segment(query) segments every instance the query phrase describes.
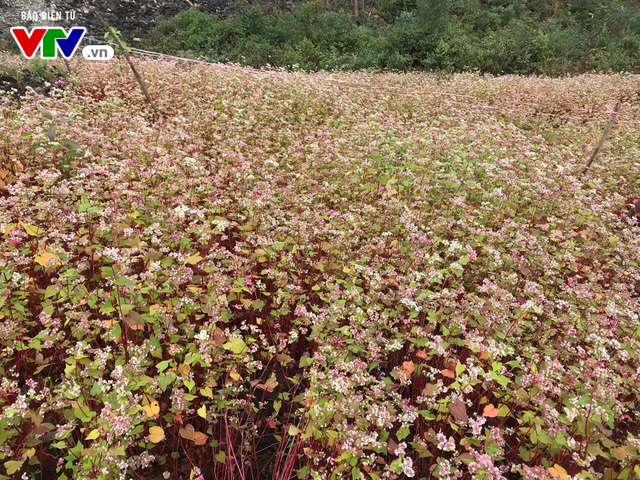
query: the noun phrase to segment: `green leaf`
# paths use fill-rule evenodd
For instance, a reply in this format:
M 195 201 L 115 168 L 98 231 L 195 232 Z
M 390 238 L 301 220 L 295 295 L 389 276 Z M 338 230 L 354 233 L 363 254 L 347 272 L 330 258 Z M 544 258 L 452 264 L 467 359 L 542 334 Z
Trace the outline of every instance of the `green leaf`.
M 299 368 L 304 368 L 310 366 L 313 362 L 313 358 L 305 355 L 303 355 L 300 360 L 299 363 Z
M 220 463 L 226 463 L 226 459 L 227 457 L 225 452 L 223 451 L 221 451 L 215 455 L 215 459 Z
M 161 372 L 168 368 L 170 362 L 169 360 L 165 360 L 160 362 L 156 365 L 156 367 L 160 373 Z
M 126 456 L 126 452 L 124 447 L 122 446 L 112 447 L 111 451 L 114 455 L 121 456 Z
M 101 270 L 101 275 L 106 278 L 114 276 L 116 273 L 113 267 L 102 267 Z
M 6 472 L 8 475 L 12 475 L 18 471 L 21 467 L 23 463 L 23 461 L 8 461 L 4 463 L 5 469 L 6 467 Z
M 183 381 L 184 385 L 188 388 L 188 391 L 191 391 L 195 386 L 195 381 L 191 380 L 185 380 Z
M 490 374 L 492 379 L 498 382 L 499 385 L 505 386 L 512 382 L 506 377 L 497 373 L 493 370 Z
M 177 378 L 176 374 L 172 372 L 168 372 L 162 374 L 157 377 L 158 379 L 158 384 L 160 388 L 164 391 L 165 391 L 170 384 Z
M 297 471 L 297 477 L 301 479 L 303 479 L 307 477 L 309 473 L 310 467 L 307 465 L 302 468 L 298 470 Z
M 47 131 L 47 136 L 51 142 L 55 141 L 56 133 L 56 126 L 54 125 L 50 125 Z
M 79 205 L 78 206 L 78 210 L 79 212 L 83 212 L 87 210 L 92 206 L 91 202 L 85 202 Z
M 26 224 L 21 221 L 20 220 L 20 225 L 24 228 L 27 234 L 31 236 L 37 236 L 43 232 L 43 230 L 35 226 L 29 225 Z
M 130 311 L 134 309 L 135 307 L 134 305 L 126 304 L 120 306 L 121 311 L 123 315 L 127 315 Z
M 90 391 L 90 395 L 95 396 L 99 395 L 102 391 L 101 387 L 99 383 L 94 383 Z
M 252 307 L 254 310 L 261 311 L 265 304 L 265 302 L 261 299 L 257 299 L 252 303 Z
M 195 265 L 196 264 L 204 258 L 199 255 L 200 254 L 195 254 L 185 259 L 184 263 L 187 264 Z
M 100 308 L 99 312 L 102 313 L 110 313 L 115 311 L 115 308 L 114 308 L 109 300 L 107 300 Z
M 227 342 L 222 345 L 226 350 L 229 350 L 238 355 L 244 353 L 247 348 L 247 346 L 241 338 L 237 337 L 233 337 Z
M 152 335 L 149 337 L 148 344 L 149 346 L 153 347 L 154 350 L 157 349 L 161 348 L 160 342 L 158 338 L 154 335 Z
M 389 468 L 391 471 L 397 474 L 401 474 L 402 472 L 401 461 L 402 463 L 402 458 L 397 458 L 390 464 Z
M 87 423 L 90 422 L 93 417 L 96 416 L 96 412 L 91 411 L 90 411 L 87 406 L 83 407 L 74 408 L 73 411 L 75 416 L 83 422 Z
M 117 341 L 121 336 L 122 332 L 122 330 L 120 324 L 117 322 L 115 323 L 114 323 L 112 331 L 113 334 Z

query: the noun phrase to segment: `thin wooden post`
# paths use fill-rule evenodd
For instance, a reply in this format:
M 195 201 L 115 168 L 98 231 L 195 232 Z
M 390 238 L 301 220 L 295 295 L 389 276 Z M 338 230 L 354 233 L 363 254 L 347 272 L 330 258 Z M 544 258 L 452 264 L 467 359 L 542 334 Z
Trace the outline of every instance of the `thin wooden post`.
M 97 14 L 99 20 L 106 29 L 107 29 L 111 36 L 116 42 L 121 49 L 138 83 L 146 98 L 146 99 L 153 109 L 158 118 L 162 118 L 161 117 L 160 113 L 152 99 L 149 94 L 144 84 L 142 79 L 135 68 L 130 58 L 127 50 L 122 44 L 111 28 L 109 27 L 100 14 Z
M 615 106 L 612 111 L 608 122 L 607 123 L 604 131 L 600 138 L 600 139 L 587 164 L 581 174 L 584 175 L 588 170 L 592 164 L 601 148 L 611 128 L 615 122 L 620 105 L 619 101 Z
M 69 74 L 71 75 L 72 73 L 70 66 L 70 65 L 67 59 L 63 57 L 63 59 Z

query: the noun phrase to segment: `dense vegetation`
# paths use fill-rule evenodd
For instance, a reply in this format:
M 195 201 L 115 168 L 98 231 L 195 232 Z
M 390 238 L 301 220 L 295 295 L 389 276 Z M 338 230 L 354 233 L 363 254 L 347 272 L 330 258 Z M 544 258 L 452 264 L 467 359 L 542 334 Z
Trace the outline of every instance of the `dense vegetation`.
M 215 18 L 193 8 L 159 24 L 147 37 L 145 46 L 164 53 L 189 53 L 216 61 L 227 60 L 256 67 L 271 65 L 308 70 L 329 69 L 353 70 L 362 69 L 476 71 L 495 73 L 529 73 L 553 75 L 591 71 L 637 71 L 640 67 L 640 3 L 621 0 L 548 0 L 367 0 L 358 19 L 353 18 L 353 6 L 338 2 L 330 9 L 322 2 L 304 2 L 288 13 L 255 6 L 240 5 L 234 14 L 224 19 Z
M 560 80 L 516 77 L 270 72 L 226 66 L 177 66 L 166 62 L 136 61 L 164 117 L 156 123 L 124 62 L 92 63 L 76 59 L 70 79 L 53 78 L 48 98 L 28 89 L 22 98 L 0 94 L 0 478 L 136 479 L 359 479 L 363 478 L 629 480 L 640 475 L 640 324 L 633 289 L 640 277 L 638 221 L 626 211 L 640 193 L 638 77 L 589 75 Z M 578 175 L 608 116 L 607 104 L 622 101 L 619 119 L 590 173 Z M 20 72 L 24 61 L 2 58 Z

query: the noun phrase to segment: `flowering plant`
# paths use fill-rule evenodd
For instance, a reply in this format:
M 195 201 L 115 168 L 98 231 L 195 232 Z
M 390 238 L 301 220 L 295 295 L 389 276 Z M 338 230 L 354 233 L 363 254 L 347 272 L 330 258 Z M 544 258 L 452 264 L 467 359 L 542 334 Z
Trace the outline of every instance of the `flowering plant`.
M 455 75 L 445 81 L 428 75 L 315 74 L 257 71 L 236 67 L 176 66 L 169 62 L 137 61 L 151 94 L 166 118 L 156 125 L 132 79 L 114 63 L 73 63 L 77 78 L 72 88 L 44 97 L 30 90 L 19 105 L 7 96 L 0 96 L 0 456 L 4 476 L 25 475 L 29 478 L 249 478 L 630 479 L 640 474 L 639 408 L 640 324 L 633 290 L 640 277 L 640 244 L 637 220 L 627 215 L 629 199 L 638 198 L 639 129 L 621 116 L 588 177 L 577 176 L 603 119 L 592 116 L 613 98 L 630 98 L 633 89 L 624 75 L 590 75 L 559 79 Z M 51 122 L 39 112 L 72 120 L 55 126 L 83 152 L 83 163 L 65 174 L 56 151 L 45 147 Z M 638 119 L 639 104 L 625 103 L 625 117 Z M 429 91 L 452 92 L 448 100 Z

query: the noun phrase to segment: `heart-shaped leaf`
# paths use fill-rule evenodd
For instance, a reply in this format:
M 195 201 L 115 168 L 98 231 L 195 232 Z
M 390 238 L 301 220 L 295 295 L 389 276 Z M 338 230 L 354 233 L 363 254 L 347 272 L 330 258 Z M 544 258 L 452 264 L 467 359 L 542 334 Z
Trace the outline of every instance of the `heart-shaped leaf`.
M 190 440 L 194 440 L 194 436 L 195 432 L 194 427 L 189 424 L 184 427 L 179 429 L 179 433 L 181 437 Z
M 150 397 L 145 397 L 145 400 L 143 400 L 143 405 L 142 410 L 146 413 L 147 417 L 152 417 L 159 414 L 160 410 L 159 403 L 154 399 Z
M 450 411 L 453 416 L 457 422 L 468 422 L 468 417 L 465 404 L 459 399 L 455 400 L 457 401 L 452 402 L 449 406 Z
M 494 418 L 498 416 L 500 412 L 500 410 L 496 408 L 493 404 L 489 404 L 484 407 L 482 416 L 490 418 Z
M 555 463 L 553 467 L 549 467 L 548 470 L 551 476 L 555 478 L 559 478 L 562 480 L 568 480 L 568 474 L 566 470 L 561 466 Z
M 200 446 L 205 444 L 208 438 L 209 437 L 205 434 L 201 432 L 194 432 L 194 436 L 193 440 L 196 445 Z
M 247 348 L 247 346 L 243 339 L 237 337 L 233 337 L 227 342 L 222 345 L 225 349 L 232 351 L 235 354 L 241 354 L 245 352 Z
M 148 439 L 153 443 L 158 443 L 163 440 L 165 439 L 165 435 L 164 431 L 161 427 L 157 426 L 153 426 L 149 428 L 149 432 Z

